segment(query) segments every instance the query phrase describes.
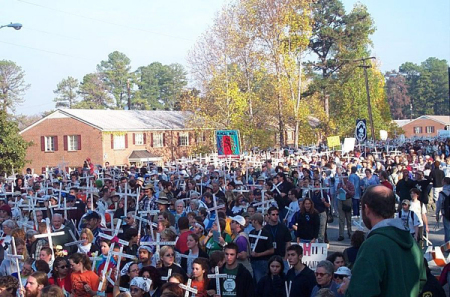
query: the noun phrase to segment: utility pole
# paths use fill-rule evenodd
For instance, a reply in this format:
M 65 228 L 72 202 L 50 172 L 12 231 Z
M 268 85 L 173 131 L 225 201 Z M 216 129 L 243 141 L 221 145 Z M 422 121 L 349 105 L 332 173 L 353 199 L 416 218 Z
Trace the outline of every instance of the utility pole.
M 127 84 L 128 100 L 128 110 L 131 110 L 131 102 L 130 87 L 130 79 L 127 79 Z
M 368 78 L 367 68 L 369 68 L 372 66 L 366 64 L 366 61 L 369 60 L 375 59 L 375 57 L 366 57 L 368 58 L 363 58 L 355 61 L 362 61 L 363 65 L 358 66 L 364 69 L 364 72 L 366 89 L 368 104 L 368 110 L 370 123 L 371 127 L 372 140 L 374 143 L 375 139 L 375 136 L 373 119 L 372 112 L 370 96 Z

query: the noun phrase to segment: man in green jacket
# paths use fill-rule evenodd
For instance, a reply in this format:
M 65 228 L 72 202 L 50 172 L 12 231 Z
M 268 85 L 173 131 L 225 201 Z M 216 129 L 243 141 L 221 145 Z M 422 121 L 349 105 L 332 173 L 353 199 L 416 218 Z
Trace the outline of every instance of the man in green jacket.
M 393 219 L 395 211 L 395 196 L 391 190 L 381 185 L 369 187 L 361 199 L 362 211 L 362 217 L 365 225 L 370 230 L 365 241 L 360 248 L 352 272 L 352 277 L 346 292 L 346 296 L 368 297 L 375 296 L 395 297 L 400 296 L 417 296 L 426 282 L 426 273 L 423 261 L 423 255 L 412 237 L 400 219 Z M 348 285 L 344 284 L 341 291 Z

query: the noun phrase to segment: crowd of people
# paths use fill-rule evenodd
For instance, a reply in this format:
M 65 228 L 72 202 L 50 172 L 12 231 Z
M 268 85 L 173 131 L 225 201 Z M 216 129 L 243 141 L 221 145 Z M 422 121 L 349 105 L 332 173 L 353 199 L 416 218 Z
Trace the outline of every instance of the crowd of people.
M 442 217 L 446 242 L 450 240 L 450 140 L 444 141 L 418 141 L 404 144 L 393 152 L 364 148 L 343 156 L 339 152 L 279 150 L 268 158 L 266 154 L 257 154 L 238 160 L 217 160 L 191 159 L 160 166 L 150 164 L 118 168 L 110 166 L 96 167 L 88 159 L 80 170 L 67 173 L 57 169 L 38 176 L 29 170 L 23 175 L 1 181 L 0 206 L 1 239 L 0 252 L 0 296 L 23 295 L 27 297 L 71 295 L 85 297 L 97 295 L 144 297 L 175 296 L 369 296 L 418 296 L 425 289 L 441 292 L 447 273 L 441 279 L 441 286 L 427 276 L 423 255 L 424 239 L 430 231 L 427 214 L 432 213 L 438 222 Z M 351 240 L 351 245 L 341 252 L 331 253 L 312 270 L 302 262 L 304 245 L 316 243 L 328 243 L 332 240 L 343 241 L 346 236 Z M 339 237 L 329 238 L 326 226 L 336 219 L 339 223 Z M 366 229 L 354 230 L 353 220 L 362 220 Z

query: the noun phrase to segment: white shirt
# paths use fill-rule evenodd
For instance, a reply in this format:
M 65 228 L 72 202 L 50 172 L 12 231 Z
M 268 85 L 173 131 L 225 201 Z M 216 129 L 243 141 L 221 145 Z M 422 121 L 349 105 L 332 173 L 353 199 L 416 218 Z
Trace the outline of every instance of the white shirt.
M 421 208 L 421 203 L 419 200 L 413 201 L 411 200 L 410 210 L 414 211 L 417 216 L 418 216 L 420 223 L 419 227 L 423 227 L 423 223 L 422 214 L 426 214 L 427 212 L 426 208 L 424 204 L 423 203 Z

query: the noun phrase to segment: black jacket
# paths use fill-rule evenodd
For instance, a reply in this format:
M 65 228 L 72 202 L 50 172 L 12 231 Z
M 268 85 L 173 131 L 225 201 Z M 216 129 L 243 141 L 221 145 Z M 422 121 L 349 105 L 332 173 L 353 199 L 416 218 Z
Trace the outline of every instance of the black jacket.
M 236 289 L 237 297 L 255 297 L 255 290 L 252 276 L 248 270 L 241 264 L 239 262 L 238 266 L 238 270 L 236 278 Z M 208 290 L 216 290 L 216 283 L 213 278 L 209 283 Z M 224 280 L 222 277 L 220 280 L 221 287 L 223 287 Z M 219 272 L 224 273 L 222 267 Z M 222 289 L 221 292 L 222 294 Z
M 299 212 L 296 223 L 297 224 L 297 228 L 296 237 L 301 238 L 299 239 L 310 240 L 316 238 L 317 240 L 319 231 L 320 224 L 320 220 L 319 216 L 317 212 L 311 213 L 303 213 Z
M 209 258 L 208 254 L 201 249 L 199 247 L 199 252 L 198 257 L 200 258 L 204 258 L 209 260 Z M 181 258 L 181 262 L 180 265 L 183 270 L 187 272 L 187 258 Z M 183 254 L 185 255 L 189 255 L 189 249 L 188 251 Z
M 260 279 L 260 280 L 257 285 L 256 291 L 256 295 L 259 297 L 286 297 L 285 282 L 285 277 L 283 276 L 278 275 L 273 278 L 269 275 L 267 275 Z
M 291 268 L 287 273 L 286 278 L 287 282 L 292 281 L 290 296 L 303 297 L 310 297 L 311 293 L 313 289 L 317 284 L 314 272 L 310 268 L 306 266 L 297 276 L 295 273 L 295 269 Z

